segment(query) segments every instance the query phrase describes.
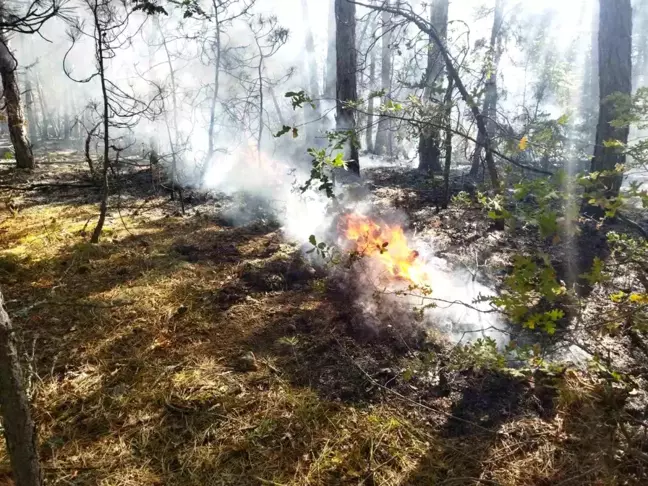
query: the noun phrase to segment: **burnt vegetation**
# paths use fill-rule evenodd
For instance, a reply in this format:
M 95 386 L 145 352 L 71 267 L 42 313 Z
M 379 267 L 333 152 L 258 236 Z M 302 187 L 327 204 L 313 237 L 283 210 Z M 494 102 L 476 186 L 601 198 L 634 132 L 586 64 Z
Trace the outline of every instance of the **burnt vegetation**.
M 0 378 L 0 484 L 21 486 L 60 485 L 514 485 L 647 484 L 648 478 L 648 224 L 646 180 L 648 109 L 648 8 L 630 0 L 529 1 L 523 0 L 287 0 L 67 0 L 41 0 L 34 2 L 0 2 L 0 74 L 3 90 L 0 125 Z

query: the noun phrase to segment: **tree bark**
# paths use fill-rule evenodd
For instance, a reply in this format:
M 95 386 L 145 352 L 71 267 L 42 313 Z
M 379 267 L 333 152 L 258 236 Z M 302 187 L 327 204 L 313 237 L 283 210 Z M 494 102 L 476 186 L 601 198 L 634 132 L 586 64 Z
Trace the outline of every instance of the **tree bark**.
M 315 50 L 315 44 L 311 28 L 306 28 L 305 31 L 306 60 L 308 67 L 308 72 L 310 96 L 314 101 L 316 114 L 319 118 L 319 102 L 320 94 L 319 85 L 317 77 L 317 62 Z M 301 0 L 302 12 L 304 24 L 306 26 L 310 25 L 308 10 L 307 0 Z
M 499 70 L 499 64 L 503 52 L 502 45 L 503 12 L 504 4 L 504 0 L 496 0 L 494 15 L 494 19 L 491 33 L 489 58 L 486 68 L 486 76 L 484 101 L 482 112 L 486 118 L 486 130 L 492 139 L 497 125 L 497 108 L 498 98 L 497 85 Z M 478 134 L 477 138 L 478 142 L 476 145 L 472 160 L 470 175 L 475 176 L 478 174 L 481 163 L 481 158 L 483 139 L 482 135 Z
M 46 101 L 43 92 L 39 77 L 37 72 L 35 76 L 36 88 L 37 92 L 40 106 L 41 110 L 41 118 L 42 122 L 41 129 L 41 140 L 49 140 L 49 134 L 50 116 Z
M 392 37 L 392 14 L 386 11 L 382 11 L 382 44 L 381 67 L 381 89 L 384 93 L 382 104 L 385 105 L 390 99 L 392 71 L 392 53 L 391 49 Z M 376 154 L 381 155 L 393 155 L 390 150 L 391 124 L 391 118 L 385 115 L 380 115 L 376 133 L 375 150 Z M 389 1 L 385 4 L 389 6 Z
M 419 142 L 419 170 L 425 173 L 442 171 L 440 160 L 440 133 L 437 128 L 427 125 L 421 131 Z M 426 102 L 431 102 L 435 90 L 442 82 L 442 76 L 444 68 L 444 62 L 438 46 L 435 47 L 434 38 L 429 34 L 429 41 L 428 56 L 423 97 Z M 430 24 L 436 31 L 441 39 L 445 41 L 447 34 L 449 0 L 434 0 L 430 7 Z
M 20 95 L 20 91 L 16 76 L 17 61 L 10 51 L 8 40 L 5 34 L 0 31 L 0 76 L 2 80 L 3 92 L 6 108 L 8 128 L 12 144 L 14 149 L 17 167 L 30 170 L 35 168 L 35 162 L 31 147 L 25 129 L 26 125 Z M 0 4 L 0 18 L 3 17 L 4 4 Z
M 368 153 L 375 153 L 375 149 L 373 137 L 374 112 L 375 106 L 375 97 L 369 96 L 368 102 L 367 125 L 365 135 L 365 144 Z M 376 63 L 376 54 L 375 49 L 372 49 L 370 54 L 369 77 L 368 88 L 370 96 L 373 91 L 375 87 Z
M 106 84 L 105 70 L 104 45 L 103 41 L 104 37 L 104 33 L 99 20 L 99 14 L 96 2 L 93 10 L 95 29 L 97 38 L 96 43 L 98 67 L 102 95 L 103 109 L 103 145 L 104 143 L 103 157 L 101 197 L 99 219 L 91 237 L 91 243 L 95 244 L 98 243 L 106 218 L 108 205 L 109 185 L 108 173 L 110 165 L 109 156 L 109 144 L 110 108 Z
M 25 89 L 27 122 L 29 137 L 30 142 L 34 143 L 38 140 L 37 121 L 33 108 L 34 101 L 33 90 L 30 77 L 28 71 L 25 75 Z
M 324 86 L 324 93 L 327 98 L 333 100 L 336 95 L 336 39 L 336 8 L 337 0 L 329 0 L 328 35 L 327 58 L 326 64 Z
M 40 486 L 42 482 L 42 475 L 38 457 L 36 430 L 35 425 L 31 416 L 29 401 L 25 391 L 24 378 L 18 356 L 14 332 L 9 317 L 4 308 L 3 296 L 0 291 L 0 409 L 2 413 L 4 434 L 11 465 L 17 486 Z
M 447 210 L 450 200 L 450 173 L 452 158 L 452 144 L 453 132 L 451 127 L 452 119 L 452 95 L 454 88 L 453 78 L 449 77 L 444 101 L 445 107 L 445 120 L 446 126 L 444 147 L 445 145 L 445 162 L 443 174 L 444 180 L 444 197 L 442 203 L 442 208 Z
M 352 133 L 348 145 L 346 158 L 348 170 L 355 175 L 360 176 L 359 151 L 359 143 L 355 134 L 356 123 L 353 108 L 346 105 L 357 101 L 357 54 L 355 46 L 356 12 L 355 4 L 347 0 L 336 0 L 335 6 L 336 22 L 336 68 L 337 72 L 336 83 L 336 126 L 338 131 L 348 131 Z
M 594 154 L 591 164 L 591 171 L 613 171 L 617 164 L 624 164 L 626 158 L 624 152 L 613 146 L 605 146 L 607 141 L 615 140 L 627 145 L 629 131 L 629 126 L 615 127 L 611 123 L 615 118 L 615 106 L 608 101 L 608 97 L 615 93 L 631 94 L 632 86 L 632 13 L 631 0 L 600 0 L 598 49 L 599 57 L 599 113 Z M 618 196 L 622 181 L 622 175 L 610 175 L 602 178 L 605 196 L 609 198 Z M 603 209 L 584 204 L 585 213 L 595 216 L 602 216 Z
M 216 113 L 216 108 L 218 101 L 220 82 L 220 69 L 222 48 L 221 45 L 221 29 L 219 15 L 220 2 L 217 0 L 212 0 L 212 5 L 214 10 L 215 32 L 212 48 L 215 54 L 214 69 L 214 86 L 210 109 L 210 119 L 208 133 L 208 150 L 202 173 L 203 178 L 207 170 L 207 167 L 211 161 L 215 151 L 215 135 Z

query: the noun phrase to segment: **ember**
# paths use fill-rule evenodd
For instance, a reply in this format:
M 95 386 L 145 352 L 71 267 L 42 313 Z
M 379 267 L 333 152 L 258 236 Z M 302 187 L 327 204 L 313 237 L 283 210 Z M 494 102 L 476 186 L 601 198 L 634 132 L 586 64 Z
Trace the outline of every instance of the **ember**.
M 377 222 L 364 215 L 350 214 L 343 217 L 341 231 L 348 241 L 354 243 L 352 249 L 360 255 L 370 257 L 381 263 L 390 276 L 400 279 L 407 280 L 416 285 L 425 285 L 429 279 L 423 263 L 418 259 L 418 252 L 410 248 L 406 237 L 401 227 Z

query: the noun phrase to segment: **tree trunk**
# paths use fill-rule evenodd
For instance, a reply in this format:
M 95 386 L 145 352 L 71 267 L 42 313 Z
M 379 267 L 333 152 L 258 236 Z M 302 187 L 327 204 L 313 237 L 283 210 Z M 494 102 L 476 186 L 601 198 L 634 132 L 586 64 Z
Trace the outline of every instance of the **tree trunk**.
M 99 12 L 93 9 L 95 27 L 97 39 L 96 43 L 97 49 L 98 70 L 100 79 L 103 107 L 103 150 L 103 157 L 101 198 L 99 219 L 91 237 L 91 243 L 95 244 L 98 243 L 106 218 L 108 205 L 109 185 L 108 173 L 110 165 L 109 156 L 109 144 L 110 108 L 106 84 L 104 55 L 104 43 L 103 45 L 104 34 L 98 18 Z
M 215 33 L 212 49 L 215 55 L 214 68 L 214 86 L 210 109 L 210 118 L 208 136 L 208 150 L 202 173 L 203 179 L 215 151 L 215 135 L 216 113 L 216 109 L 218 101 L 220 83 L 221 45 L 221 30 L 218 7 L 220 6 L 217 0 L 212 0 L 212 4 L 214 11 Z
M 70 138 L 71 132 L 71 128 L 70 103 L 69 94 L 66 90 L 65 100 L 63 122 L 63 139 L 67 142 Z
M 165 36 L 160 29 L 159 19 L 156 18 L 158 30 L 160 31 L 160 36 L 164 50 L 169 70 L 171 85 L 172 113 L 174 130 L 172 136 L 168 121 L 168 117 L 165 121 L 167 128 L 167 133 L 171 150 L 171 157 L 172 161 L 171 172 L 171 199 L 174 200 L 177 186 L 177 160 L 179 151 L 180 139 L 180 134 L 178 118 L 177 86 L 176 81 L 175 72 Z M 182 197 L 180 203 L 182 204 Z
M 306 27 L 305 32 L 306 60 L 308 67 L 308 72 L 310 96 L 314 101 L 316 114 L 319 118 L 319 100 L 320 94 L 319 85 L 317 77 L 318 70 L 315 49 L 315 45 L 312 30 Z M 309 26 L 310 24 L 308 12 L 307 0 L 301 0 L 303 20 L 305 26 Z
M 633 68 L 633 89 L 645 86 L 646 78 L 646 71 L 648 67 L 648 5 L 644 2 L 637 2 L 635 9 L 635 20 L 633 21 L 634 29 L 637 34 L 635 40 L 636 59 Z
M 375 151 L 373 136 L 374 113 L 375 105 L 375 97 L 370 96 L 368 100 L 368 105 L 367 124 L 365 136 L 365 144 L 368 153 L 374 153 Z M 371 95 L 375 87 L 376 61 L 376 53 L 375 49 L 372 49 L 370 55 L 369 77 L 368 88 Z
M 0 76 L 2 81 L 7 117 L 7 122 L 10 136 L 14 149 L 17 167 L 30 170 L 35 168 L 35 162 L 31 146 L 27 137 L 25 129 L 26 125 L 20 95 L 20 91 L 17 80 L 16 75 L 17 62 L 11 52 L 8 41 L 4 34 L 0 32 Z M 0 3 L 0 17 L 2 17 L 2 10 L 4 6 Z
M 358 176 L 360 175 L 359 153 L 359 144 L 355 132 L 356 125 L 354 114 L 354 109 L 346 105 L 347 102 L 357 102 L 357 53 L 355 47 L 355 33 L 356 21 L 355 17 L 356 9 L 355 5 L 347 0 L 336 0 L 335 4 L 336 24 L 336 68 L 337 72 L 336 83 L 336 127 L 338 131 L 351 131 L 351 136 L 348 144 L 346 161 L 350 172 Z
M 49 140 L 49 127 L 50 123 L 49 116 L 49 112 L 42 88 L 39 78 L 38 74 L 36 74 L 36 80 L 35 78 L 37 92 L 40 106 L 41 110 L 41 118 L 42 122 L 41 129 L 41 140 Z
M 267 88 L 270 95 L 277 115 L 279 119 L 280 124 L 283 126 L 287 125 L 287 123 L 283 114 L 280 106 L 275 92 L 273 88 L 271 86 Z
M 337 0 L 329 0 L 328 35 L 328 42 L 326 68 L 325 71 L 324 93 L 327 99 L 333 100 L 336 96 L 336 61 L 336 8 Z
M 3 296 L 0 291 L 0 408 L 7 448 L 17 486 L 40 486 L 42 482 L 42 476 L 38 456 L 36 432 L 36 428 L 31 416 L 29 402 L 25 390 L 24 378 L 18 356 L 15 337 L 9 317 L 4 308 Z
M 30 142 L 34 143 L 38 140 L 37 127 L 37 122 L 33 108 L 33 104 L 34 100 L 31 81 L 28 71 L 25 75 L 25 91 L 26 103 L 25 103 L 27 118 L 27 122 L 29 137 Z
M 445 122 L 446 126 L 444 147 L 445 145 L 445 162 L 443 175 L 444 177 L 444 197 L 442 203 L 442 208 L 447 210 L 450 200 L 450 173 L 452 158 L 452 138 L 453 134 L 451 126 L 452 120 L 452 95 L 454 87 L 454 83 L 452 78 L 448 76 L 448 84 L 444 101 L 445 107 Z
M 419 170 L 425 173 L 442 171 L 440 160 L 440 132 L 438 128 L 428 125 L 421 130 L 419 141 Z M 431 102 L 435 90 L 442 82 L 442 76 L 444 68 L 444 61 L 439 48 L 435 43 L 433 38 L 430 34 L 427 65 L 425 76 L 425 84 L 423 97 L 426 102 Z M 449 0 L 434 0 L 430 7 L 430 23 L 441 40 L 445 41 L 447 34 Z
M 611 123 L 615 118 L 614 105 L 606 100 L 613 93 L 631 94 L 632 84 L 632 13 L 631 0 L 600 0 L 598 49 L 599 55 L 599 113 L 594 154 L 591 164 L 591 171 L 613 171 L 616 165 L 625 163 L 625 153 L 614 146 L 605 147 L 607 141 L 616 140 L 625 145 L 628 141 L 629 127 L 615 127 Z M 622 175 L 612 175 L 602 178 L 605 196 L 609 198 L 618 196 L 622 181 Z M 603 209 L 584 204 L 585 212 L 593 216 L 603 216 Z
M 498 97 L 497 86 L 499 68 L 499 64 L 503 52 L 502 43 L 503 14 L 504 6 L 504 0 L 496 0 L 494 15 L 494 19 L 491 33 L 489 58 L 486 68 L 486 76 L 484 102 L 482 112 L 486 119 L 486 129 L 491 139 L 495 132 L 497 124 L 496 122 Z M 484 142 L 484 136 L 478 133 L 477 142 L 473 156 L 470 175 L 475 176 L 478 174 L 481 163 L 482 146 Z
M 392 36 L 392 14 L 383 10 L 382 15 L 382 44 L 381 67 L 381 89 L 384 93 L 382 104 L 386 105 L 390 98 L 392 70 L 392 54 L 391 50 Z M 392 155 L 389 150 L 390 144 L 389 138 L 391 137 L 391 121 L 390 117 L 384 115 L 380 115 L 377 130 L 375 143 L 374 147 L 376 154 L 381 155 L 387 154 Z M 385 4 L 389 5 L 389 1 Z

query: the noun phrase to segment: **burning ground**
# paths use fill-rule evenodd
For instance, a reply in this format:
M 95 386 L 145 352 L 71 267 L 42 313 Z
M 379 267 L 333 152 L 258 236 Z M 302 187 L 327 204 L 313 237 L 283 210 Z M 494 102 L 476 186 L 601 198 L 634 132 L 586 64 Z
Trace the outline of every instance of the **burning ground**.
M 395 485 L 464 484 L 641 484 L 643 458 L 621 455 L 609 435 L 615 392 L 573 369 L 555 377 L 541 373 L 528 377 L 464 366 L 441 332 L 394 308 L 393 301 L 369 292 L 380 312 L 358 305 L 362 283 L 312 265 L 269 217 L 261 215 L 235 227 L 229 217 L 236 194 L 208 200 L 193 194 L 186 202 L 188 214 L 182 218 L 169 200 L 150 192 L 146 176 L 135 174 L 122 188 L 102 244 L 87 244 L 87 221 L 96 216 L 95 189 L 59 186 L 79 177 L 61 161 L 56 181 L 42 168 L 40 186 L 26 189 L 17 175 L 3 172 L 1 185 L 14 187 L 3 204 L 0 226 L 0 281 L 21 340 L 21 350 L 31 369 L 30 383 L 45 469 L 50 484 L 107 485 L 328 485 L 332 484 Z M 421 193 L 407 194 L 398 188 L 396 174 L 375 176 L 373 192 L 382 203 L 395 205 L 420 222 L 419 233 L 437 232 L 437 252 L 467 256 L 474 241 L 491 242 L 493 258 L 505 259 L 509 248 L 476 212 L 422 217 Z M 343 226 L 363 265 L 381 264 L 375 276 L 401 289 L 427 280 L 424 250 L 401 240 L 400 230 L 354 216 L 362 231 L 348 235 L 357 225 Z M 6 475 L 7 459 L 1 452 L 0 469 Z

